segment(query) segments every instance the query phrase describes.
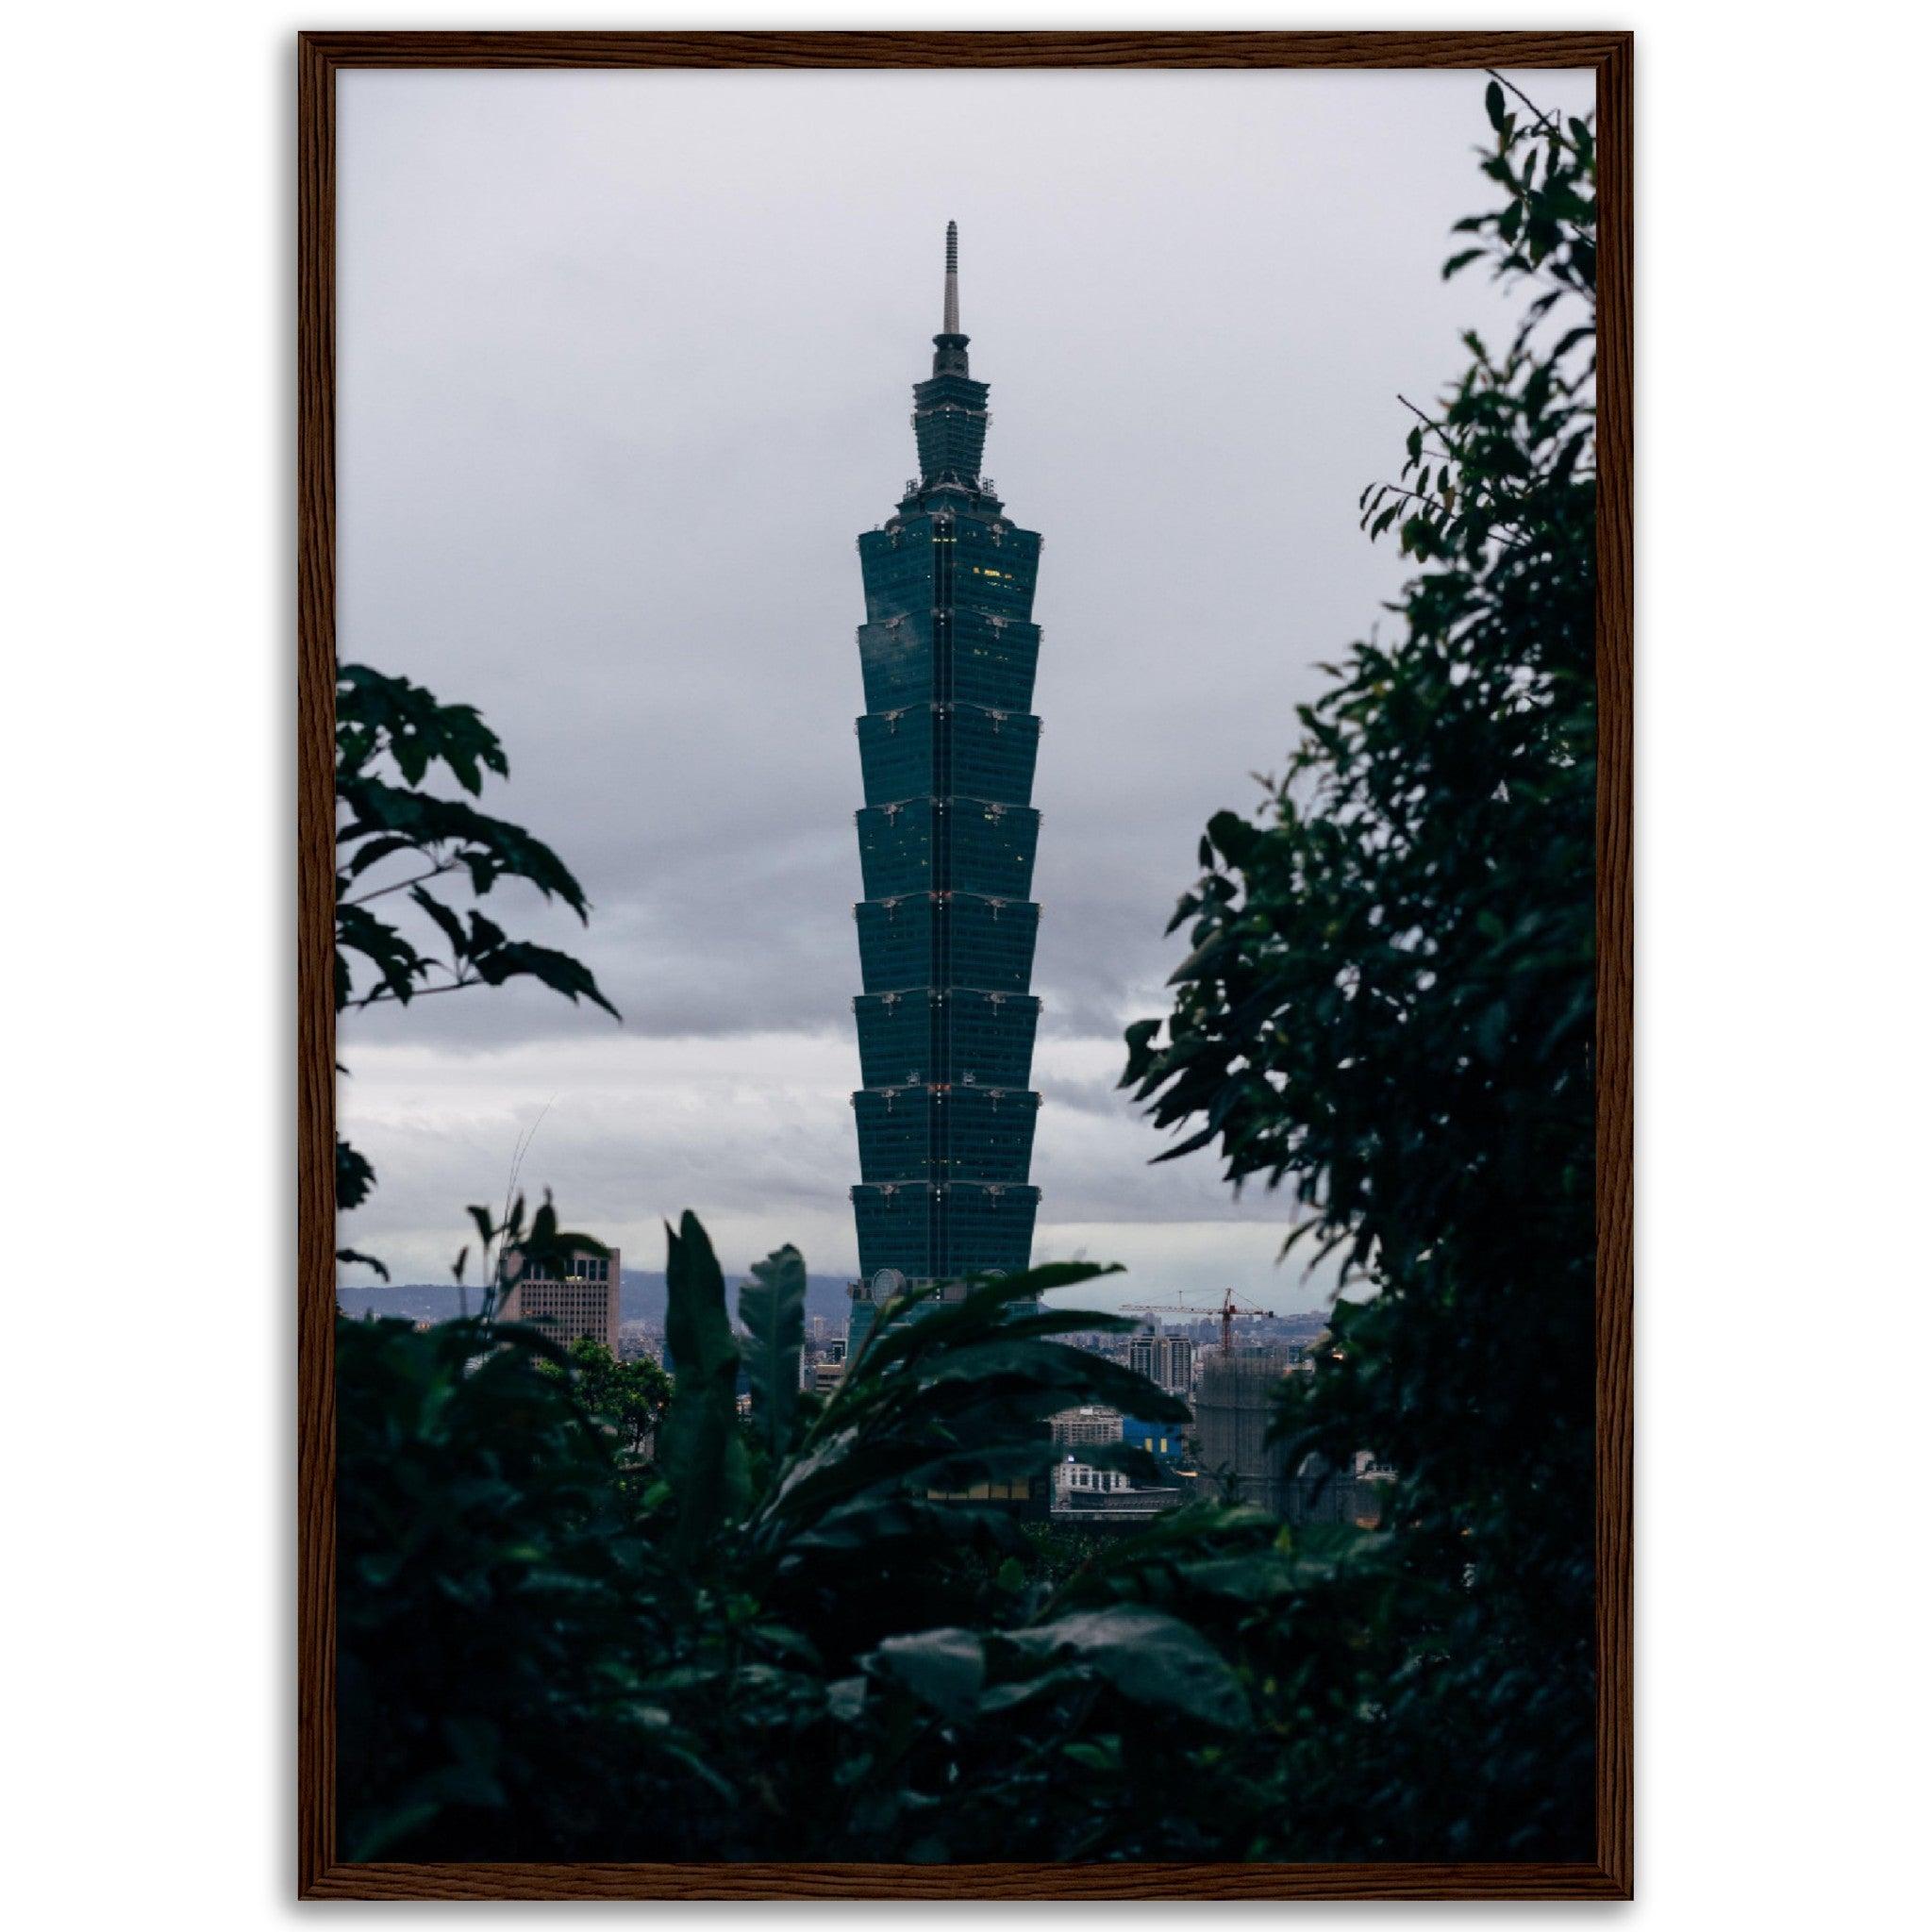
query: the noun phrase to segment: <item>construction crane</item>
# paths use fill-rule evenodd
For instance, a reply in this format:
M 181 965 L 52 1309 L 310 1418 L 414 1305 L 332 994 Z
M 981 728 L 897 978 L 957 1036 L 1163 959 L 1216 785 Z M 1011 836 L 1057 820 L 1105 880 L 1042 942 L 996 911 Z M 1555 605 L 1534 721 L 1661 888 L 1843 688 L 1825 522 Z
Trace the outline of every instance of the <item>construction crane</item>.
M 1221 1324 L 1221 1351 L 1224 1356 L 1232 1353 L 1232 1322 L 1236 1316 L 1272 1318 L 1274 1311 L 1239 1301 L 1231 1289 L 1225 1291 L 1219 1313 Z M 1212 1308 L 1179 1303 L 1162 1305 L 1145 1304 L 1124 1306 L 1121 1311 L 1127 1314 L 1180 1314 L 1210 1318 L 1217 1312 Z

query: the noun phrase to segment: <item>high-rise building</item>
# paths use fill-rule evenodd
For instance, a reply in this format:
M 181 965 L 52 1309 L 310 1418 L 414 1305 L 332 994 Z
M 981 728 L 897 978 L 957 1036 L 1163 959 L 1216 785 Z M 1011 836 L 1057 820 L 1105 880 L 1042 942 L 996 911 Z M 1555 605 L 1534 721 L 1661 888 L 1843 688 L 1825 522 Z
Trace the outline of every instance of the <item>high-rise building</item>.
M 854 1094 L 861 1178 L 853 1191 L 860 1266 L 849 1332 L 856 1348 L 881 1305 L 906 1286 L 1026 1268 L 1039 1194 L 1027 1181 L 1039 1095 L 1029 1085 L 1039 1003 L 1029 991 L 1039 907 L 1029 899 L 1039 816 L 1029 802 L 1041 723 L 1030 709 L 1041 633 L 1030 618 L 1041 538 L 1009 521 L 981 467 L 989 386 L 972 378 L 959 322 L 956 225 L 947 225 L 942 330 L 934 340 L 932 376 L 915 386 L 913 420 L 920 469 L 889 522 L 858 539 L 866 613 L 858 633 L 866 713 L 857 722 L 866 803 L 857 815 L 864 896 L 856 907 L 863 992 L 855 1000 L 862 1087 Z
M 1184 1336 L 1164 1337 L 1167 1344 L 1164 1361 L 1158 1364 L 1162 1372 L 1154 1378 L 1168 1392 L 1183 1398 L 1191 1395 L 1194 1377 L 1195 1346 L 1191 1339 Z
M 525 1268 L 509 1287 L 500 1309 L 501 1320 L 539 1325 L 563 1345 L 579 1339 L 593 1340 L 617 1354 L 620 1336 L 621 1253 L 613 1247 L 605 1257 L 577 1253 L 561 1265 L 538 1264 Z
M 1150 1328 L 1128 1338 L 1128 1366 L 1167 1392 L 1186 1399 L 1191 1391 L 1194 1346 L 1189 1336 L 1161 1333 Z

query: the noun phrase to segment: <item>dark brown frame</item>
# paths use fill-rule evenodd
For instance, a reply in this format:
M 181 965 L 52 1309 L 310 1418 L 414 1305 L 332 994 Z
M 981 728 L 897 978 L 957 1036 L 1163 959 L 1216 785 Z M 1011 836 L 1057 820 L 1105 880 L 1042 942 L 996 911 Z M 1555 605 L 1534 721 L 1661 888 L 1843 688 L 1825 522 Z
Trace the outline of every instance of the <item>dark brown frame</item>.
M 1632 37 L 1627 32 L 889 33 L 889 32 L 322 32 L 299 37 L 298 1336 L 299 1895 L 308 1899 L 1623 1899 L 1632 1896 Z M 1593 68 L 1597 78 L 1600 194 L 1597 691 L 1601 730 L 1597 808 L 1597 1855 L 1593 1863 L 952 1865 L 877 1864 L 343 1864 L 334 1839 L 334 1024 L 330 979 L 333 938 L 335 75 L 341 68 L 385 67 L 529 68 L 750 67 Z

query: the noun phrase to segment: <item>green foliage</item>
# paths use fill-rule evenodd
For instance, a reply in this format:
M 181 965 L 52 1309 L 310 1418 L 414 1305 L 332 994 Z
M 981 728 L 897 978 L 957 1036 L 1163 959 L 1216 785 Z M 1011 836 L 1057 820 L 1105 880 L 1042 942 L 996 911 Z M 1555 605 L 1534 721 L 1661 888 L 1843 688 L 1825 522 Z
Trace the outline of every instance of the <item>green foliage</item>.
M 338 1135 L 335 1143 L 336 1172 L 336 1197 L 339 1209 L 345 1211 L 360 1205 L 367 1197 L 375 1184 L 374 1171 L 367 1158 Z
M 536 1333 L 453 1322 L 420 1333 L 406 1322 L 340 1322 L 337 1334 L 338 1673 L 342 1844 L 352 1859 L 384 1857 L 440 1833 L 483 1856 L 582 1856 L 585 1820 L 600 1816 L 614 1795 L 600 1783 L 615 1762 L 636 1758 L 645 1780 L 691 1779 L 658 1707 L 640 1690 L 640 1638 L 662 1582 L 650 1548 L 631 1534 L 607 1446 L 575 1398 L 563 1356 Z M 577 1749 L 590 1734 L 602 1740 L 594 1757 Z
M 1188 1753 L 1221 1753 L 1250 1719 L 1242 1672 L 1219 1642 L 1163 1604 L 1139 1601 L 1123 1559 L 1050 1578 L 1013 1512 L 973 1489 L 1042 1477 L 1055 1455 L 1044 1417 L 1077 1401 L 1125 1401 L 1140 1414 L 1174 1408 L 1153 1386 L 1054 1337 L 1128 1322 L 1068 1311 L 1018 1315 L 1012 1306 L 1100 1271 L 1064 1266 L 985 1285 L 885 1333 L 816 1415 L 800 1406 L 754 1487 L 730 1391 L 737 1363 L 708 1239 L 690 1215 L 673 1236 L 668 1324 L 677 1374 L 654 1484 L 625 1483 L 611 1434 L 608 1357 L 479 1319 L 420 1332 L 400 1322 L 339 1324 L 341 1796 L 356 1856 L 633 1857 L 1071 1856 L 1104 1846 L 1126 1857 L 1173 1840 L 1156 1796 Z M 1108 1819 L 1065 1787 L 1067 1747 L 1089 1745 L 1103 1726 L 1111 1789 L 1140 1795 Z M 1161 1547 L 1164 1566 L 1215 1549 L 1226 1512 L 1202 1511 Z M 793 1255 L 781 1249 L 758 1280 L 782 1304 Z M 1217 1830 L 1205 1813 L 1180 1833 L 1196 1849 Z
M 775 1457 L 788 1445 L 798 1398 L 804 1337 L 807 1276 L 803 1257 L 790 1243 L 753 1267 L 753 1280 L 740 1286 L 739 1314 L 749 1342 L 747 1357 L 753 1406 L 764 1449 Z
M 1014 1562 L 1012 1568 L 1004 1573 L 1009 1587 L 1019 1588 L 1028 1579 L 1036 1578 L 1056 1590 L 1103 1553 L 1112 1540 L 1107 1532 L 1088 1526 L 1037 1520 L 1022 1525 L 1029 1548 L 1024 1563 Z
M 1246 1698 L 1231 1668 L 1206 1640 L 1175 1618 L 1144 1606 L 1118 1605 L 1067 1614 L 1044 1624 L 1009 1633 L 1003 1641 L 1023 1657 L 1091 1670 L 1129 1699 L 1165 1710 L 1181 1712 L 1220 1728 L 1241 1730 L 1251 1717 Z
M 600 1240 L 589 1234 L 561 1228 L 548 1190 L 543 1200 L 525 1226 L 526 1197 L 517 1193 L 499 1223 L 485 1205 L 472 1204 L 467 1210 L 480 1239 L 485 1288 L 481 1315 L 486 1322 L 497 1313 L 515 1280 L 525 1271 L 563 1272 L 578 1254 L 604 1257 L 611 1252 Z M 454 1257 L 453 1274 L 458 1285 L 465 1279 L 469 1252 L 467 1245 Z
M 334 1001 L 337 1011 L 530 977 L 574 1001 L 588 1000 L 619 1017 L 587 967 L 564 952 L 512 938 L 479 909 L 452 904 L 448 880 L 480 899 L 504 878 L 522 879 L 588 920 L 589 905 L 579 882 L 551 848 L 521 827 L 435 788 L 439 774 L 473 797 L 480 792 L 487 774 L 507 778 L 509 767 L 500 741 L 473 706 L 444 704 L 411 681 L 354 664 L 338 666 L 336 699 L 336 841 Z M 337 1137 L 337 1212 L 363 1205 L 375 1186 L 375 1172 L 365 1156 Z M 393 915 L 397 893 L 415 908 L 416 938 Z M 389 1272 L 375 1258 L 343 1247 L 336 1258 Z M 440 954 L 424 930 L 426 924 L 442 943 Z
M 618 1358 L 607 1346 L 586 1338 L 577 1338 L 568 1347 L 567 1373 L 574 1378 L 579 1402 L 607 1435 L 620 1463 L 639 1464 L 650 1459 L 656 1437 L 671 1399 L 672 1382 L 660 1365 L 647 1357 Z
M 411 681 L 352 664 L 337 671 L 337 777 L 338 828 L 336 1002 L 338 1010 L 391 1000 L 406 1003 L 422 992 L 531 976 L 573 1000 L 589 999 L 617 1016 L 586 967 L 563 953 L 510 939 L 481 912 L 454 906 L 441 881 L 455 876 L 477 899 L 505 878 L 522 879 L 588 920 L 588 902 L 574 874 L 551 848 L 521 827 L 425 784 L 438 767 L 471 797 L 480 793 L 486 773 L 507 777 L 509 768 L 499 741 L 472 706 L 443 704 Z M 370 910 L 375 902 L 402 892 L 441 936 L 447 956 L 423 951 L 389 913 Z M 374 971 L 374 980 L 357 980 L 355 955 Z M 402 876 L 383 871 L 400 861 Z
M 677 1523 L 672 1547 L 683 1562 L 694 1562 L 710 1545 L 722 1524 L 741 1513 L 750 1488 L 745 1448 L 737 1425 L 736 1381 L 740 1359 L 726 1309 L 722 1276 L 708 1239 L 695 1216 L 687 1211 L 678 1231 L 668 1229 L 666 1345 L 674 1365 L 673 1394 L 662 1435 L 659 1461 L 677 1499 Z
M 1484 169 L 1509 195 L 1502 208 L 1459 225 L 1483 240 L 1448 266 L 1487 257 L 1499 275 L 1542 285 L 1504 355 L 1469 337 L 1471 367 L 1409 434 L 1402 482 L 1363 492 L 1364 525 L 1379 536 L 1400 508 L 1402 548 L 1425 567 L 1405 589 L 1399 640 L 1356 644 L 1324 696 L 1299 713 L 1304 738 L 1257 819 L 1217 814 L 1200 848 L 1205 873 L 1174 916 L 1192 924 L 1171 1014 L 1130 1029 L 1127 1078 L 1161 1124 L 1189 1129 L 1163 1158 L 1218 1142 L 1229 1178 L 1286 1189 L 1300 1210 L 1284 1253 L 1309 1239 L 1365 1282 L 1370 1298 L 1339 1306 L 1318 1374 L 1290 1383 L 1278 1427 L 1291 1456 L 1374 1450 L 1400 1471 L 1384 1596 L 1335 1684 L 1297 1676 L 1326 1712 L 1319 1741 L 1291 1747 L 1297 1786 L 1336 1807 L 1326 1823 L 1305 1799 L 1270 1835 L 1291 1856 L 1327 1856 L 1363 1805 L 1398 1856 L 1579 1856 L 1589 1840 L 1592 1722 L 1591 1607 L 1594 682 L 1593 154 L 1587 129 L 1514 117 L 1490 89 L 1498 149 Z M 1323 1614 L 1320 1590 L 1294 1615 Z

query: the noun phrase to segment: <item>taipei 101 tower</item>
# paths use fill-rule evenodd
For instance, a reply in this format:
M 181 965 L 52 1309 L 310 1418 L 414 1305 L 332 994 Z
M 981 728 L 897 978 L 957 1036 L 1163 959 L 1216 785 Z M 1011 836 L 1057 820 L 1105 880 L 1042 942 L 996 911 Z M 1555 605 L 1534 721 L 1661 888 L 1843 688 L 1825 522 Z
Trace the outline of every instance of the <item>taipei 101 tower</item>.
M 858 539 L 866 605 L 859 642 L 867 712 L 857 721 L 866 804 L 857 814 L 864 895 L 856 908 L 863 991 L 855 1002 L 862 1086 L 854 1095 L 861 1179 L 853 1191 L 862 1280 L 854 1285 L 850 1347 L 855 1353 L 880 1307 L 907 1287 L 1027 1267 L 1039 1192 L 1027 1183 L 1039 1097 L 1028 1083 L 1039 1006 L 1029 990 L 1039 908 L 1029 897 L 1040 815 L 1029 805 L 1040 727 L 1030 708 L 1041 632 L 1030 620 L 1041 537 L 1010 523 L 981 467 L 989 386 L 972 378 L 959 316 L 956 224 L 947 224 L 943 308 L 930 377 L 913 388 L 919 473 L 888 523 Z

